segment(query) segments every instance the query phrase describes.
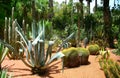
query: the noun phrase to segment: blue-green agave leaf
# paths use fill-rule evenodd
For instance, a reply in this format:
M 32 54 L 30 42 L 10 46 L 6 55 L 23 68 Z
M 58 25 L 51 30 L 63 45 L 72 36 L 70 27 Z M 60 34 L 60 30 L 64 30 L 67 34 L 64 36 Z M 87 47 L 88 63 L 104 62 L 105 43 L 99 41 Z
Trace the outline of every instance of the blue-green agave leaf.
M 28 40 L 19 28 L 20 27 L 16 27 L 15 29 L 16 31 L 21 37 L 25 43 L 25 44 L 28 48 Z
M 50 60 L 48 61 L 47 65 L 51 63 L 55 60 L 61 58 L 65 56 L 62 52 L 57 52 L 56 54 L 52 56 Z
M 40 39 L 43 34 L 43 31 L 41 31 L 39 35 L 37 37 L 32 43 L 32 45 L 36 45 Z
M 74 32 L 71 34 L 64 40 L 63 41 L 58 50 L 56 51 L 59 52 L 65 43 L 74 36 L 75 32 Z
M 54 43 L 54 41 L 49 41 L 48 46 L 47 52 L 46 53 L 46 57 L 45 61 L 47 61 L 49 55 L 50 59 L 51 57 L 52 51 L 52 47 Z

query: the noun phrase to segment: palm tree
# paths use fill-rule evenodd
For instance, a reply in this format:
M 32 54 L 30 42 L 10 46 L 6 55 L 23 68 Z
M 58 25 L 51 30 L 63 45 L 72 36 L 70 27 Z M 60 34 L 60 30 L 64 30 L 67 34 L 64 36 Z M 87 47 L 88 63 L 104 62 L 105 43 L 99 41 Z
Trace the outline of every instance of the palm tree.
M 80 37 L 80 27 L 84 26 L 83 25 L 83 0 L 79 0 L 79 4 L 78 2 L 77 7 L 78 20 L 78 26 L 77 39 L 76 44 L 77 42 L 77 47 L 79 47 Z
M 90 2 L 93 0 L 86 0 L 87 2 L 88 10 L 88 14 L 90 14 Z
M 104 21 L 104 25 L 105 35 L 107 39 L 107 41 L 109 45 L 109 47 L 113 48 L 114 46 L 112 34 L 111 28 L 112 26 L 111 14 L 109 4 L 109 0 L 103 0 L 103 9 Z

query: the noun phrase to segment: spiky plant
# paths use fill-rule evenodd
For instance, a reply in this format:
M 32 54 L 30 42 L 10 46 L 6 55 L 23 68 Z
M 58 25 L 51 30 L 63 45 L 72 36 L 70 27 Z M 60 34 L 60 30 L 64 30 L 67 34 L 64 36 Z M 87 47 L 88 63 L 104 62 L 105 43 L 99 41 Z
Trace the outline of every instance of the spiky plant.
M 95 44 L 91 44 L 93 45 L 89 45 L 88 48 L 88 49 L 91 55 L 95 55 L 99 54 L 99 49 L 100 49 L 99 45 Z
M 4 47 L 1 43 L 0 46 L 0 71 L 2 69 L 1 65 L 8 51 L 8 48 L 4 48 Z
M 7 70 L 0 70 L 0 78 L 12 78 L 12 76 L 7 74 Z
M 65 49 L 61 52 L 66 56 L 63 58 L 63 63 L 64 67 L 70 67 L 68 68 L 77 67 L 80 65 L 80 60 L 78 52 L 76 48 L 72 47 L 70 48 Z
M 89 63 L 88 61 L 90 53 L 86 48 L 78 47 L 80 48 L 77 48 L 79 55 L 80 59 L 80 63 L 81 65 L 85 65 Z
M 51 63 L 56 59 L 62 58 L 64 55 L 64 54 L 60 52 L 60 50 L 65 42 L 69 40 L 70 37 L 71 39 L 71 35 L 63 41 L 63 45 L 62 43 L 60 49 L 59 48 L 55 55 L 52 56 L 52 47 L 54 43 L 54 41 L 49 41 L 47 50 L 45 52 L 45 30 L 44 21 L 43 23 L 39 23 L 35 25 L 33 22 L 34 25 L 32 25 L 32 34 L 33 38 L 32 38 L 33 40 L 31 41 L 27 39 L 22 30 L 17 22 L 16 22 L 18 26 L 16 28 L 17 33 L 19 34 L 23 41 L 24 41 L 25 45 L 23 43 L 19 42 L 25 51 L 26 55 L 26 61 L 21 57 L 22 60 L 25 64 L 26 65 L 31 68 L 33 73 L 39 73 L 41 76 L 41 74 L 45 74 L 46 71 L 50 63 Z
M 11 59 L 20 59 L 18 58 L 20 54 L 21 55 L 22 55 L 23 57 L 24 53 L 19 51 L 23 51 L 20 49 L 20 45 L 16 42 L 19 40 L 20 40 L 20 39 L 15 30 L 16 25 L 15 21 L 16 21 L 14 18 L 14 6 L 12 9 L 12 18 L 9 18 L 9 20 L 6 16 L 5 18 L 5 22 L 4 35 L 4 41 L 11 45 L 15 48 L 16 52 L 13 52 L 9 50 L 8 52 L 10 52 L 6 55 Z
M 64 62 L 64 67 L 71 67 L 69 68 L 73 67 L 76 67 L 80 65 L 84 65 L 89 63 L 88 62 L 89 54 L 90 54 L 88 50 L 84 48 L 80 48 L 82 47 L 78 48 L 73 47 L 65 49 L 62 51 L 65 56 L 63 59 L 64 59 L 63 64 Z

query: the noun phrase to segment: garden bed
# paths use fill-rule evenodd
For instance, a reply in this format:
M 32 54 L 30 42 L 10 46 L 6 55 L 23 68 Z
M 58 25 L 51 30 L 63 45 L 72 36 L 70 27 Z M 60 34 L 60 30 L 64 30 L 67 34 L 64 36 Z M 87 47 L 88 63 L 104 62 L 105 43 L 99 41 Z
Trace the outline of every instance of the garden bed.
M 43 76 L 40 76 L 36 74 L 32 74 L 31 69 L 29 67 L 25 66 L 23 62 L 20 60 L 10 60 L 7 56 L 4 60 L 2 64 L 3 68 L 6 68 L 8 70 L 8 74 L 10 74 L 14 77 L 12 78 L 79 78 L 77 77 L 82 78 L 106 78 L 104 72 L 101 68 L 98 61 L 100 59 L 95 57 L 98 57 L 95 55 L 90 55 L 89 58 L 89 64 L 85 65 L 82 65 L 78 67 L 74 68 L 64 68 L 64 71 L 62 71 L 62 64 L 60 59 L 50 64 L 49 69 L 47 74 Z M 110 59 L 112 59 L 114 61 L 118 62 L 119 65 L 120 63 L 120 56 L 118 56 L 114 54 L 111 52 L 110 53 Z M 107 48 L 107 50 L 110 50 L 111 51 L 112 49 Z
M 43 77 L 48 78 L 79 78 L 77 77 L 82 78 L 105 78 L 104 72 L 100 69 L 99 63 L 97 59 L 96 61 L 96 56 L 92 55 L 90 55 L 89 58 L 89 64 L 87 65 L 81 65 L 80 67 L 74 68 L 65 68 L 63 74 L 61 68 L 62 68 L 61 65 L 62 65 L 61 60 L 56 61 L 51 64 L 50 66 L 51 66 L 49 70 L 49 73 L 48 73 Z M 6 66 L 8 69 L 8 73 L 13 75 L 14 78 L 43 78 L 42 76 L 34 75 L 32 74 L 30 68 L 29 68 L 26 66 L 24 64 L 21 60 L 10 60 L 7 58 L 6 57 L 2 65 L 2 66 Z M 53 65 L 55 66 L 52 66 Z

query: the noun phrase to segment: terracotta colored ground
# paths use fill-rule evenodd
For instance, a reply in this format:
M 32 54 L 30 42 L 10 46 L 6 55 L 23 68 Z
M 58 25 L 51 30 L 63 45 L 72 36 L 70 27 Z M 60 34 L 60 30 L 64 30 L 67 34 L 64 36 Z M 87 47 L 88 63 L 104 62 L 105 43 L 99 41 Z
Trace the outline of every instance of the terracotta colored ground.
M 105 78 L 104 72 L 101 70 L 99 65 L 98 60 L 94 59 L 96 58 L 96 56 L 90 55 L 89 60 L 90 64 L 87 65 L 83 65 L 79 67 L 75 68 L 69 68 L 68 70 L 66 67 L 63 74 L 61 68 L 62 63 L 61 65 L 61 60 L 56 61 L 51 64 L 50 66 L 51 66 L 49 70 L 49 72 L 46 76 L 42 77 L 37 75 L 33 75 L 30 70 L 30 68 L 26 67 L 22 61 L 20 60 L 10 60 L 7 58 L 6 57 L 2 64 L 2 66 L 6 66 L 7 67 L 9 72 L 8 73 L 8 74 L 12 74 L 14 78 Z M 120 60 L 120 56 L 117 56 L 113 54 L 111 54 L 111 58 L 114 58 L 115 61 L 120 61 L 119 58 Z

